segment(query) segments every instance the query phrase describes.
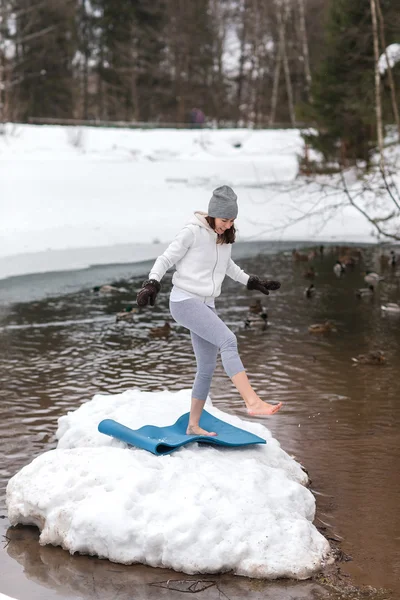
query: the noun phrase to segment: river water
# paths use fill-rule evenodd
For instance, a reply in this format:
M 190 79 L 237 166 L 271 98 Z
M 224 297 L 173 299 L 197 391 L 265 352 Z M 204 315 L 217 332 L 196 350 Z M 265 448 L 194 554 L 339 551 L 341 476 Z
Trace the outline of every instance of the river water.
M 217 306 L 220 316 L 238 336 L 240 353 L 251 380 L 259 395 L 267 400 L 284 402 L 283 410 L 266 424 L 284 448 L 308 469 L 317 503 L 316 524 L 351 560 L 339 564 L 342 573 L 355 585 L 391 589 L 396 597 L 400 594 L 400 520 L 398 514 L 400 495 L 400 316 L 385 317 L 380 307 L 383 302 L 400 302 L 399 272 L 388 271 L 373 298 L 357 299 L 355 290 L 363 286 L 363 268 L 380 266 L 373 247 L 366 248 L 363 262 L 339 280 L 332 271 L 337 255 L 328 248 L 313 261 L 317 275 L 314 282 L 318 294 L 309 300 L 303 293 L 309 282 L 303 275 L 309 264 L 293 262 L 289 247 L 259 243 L 235 245 L 235 259 L 246 271 L 280 279 L 282 290 L 262 299 L 268 311 L 269 325 L 265 332 L 257 326 L 246 329 L 243 324 L 249 303 L 260 296 L 227 279 Z M 22 600 L 66 598 L 169 598 L 178 592 L 153 584 L 170 579 L 185 579 L 185 575 L 136 565 L 128 567 L 81 556 L 71 556 L 60 548 L 40 547 L 36 528 L 8 528 L 5 504 L 5 488 L 10 477 L 39 454 L 55 447 L 54 435 L 58 418 L 99 393 L 115 394 L 136 386 L 146 390 L 190 388 L 195 370 L 189 334 L 173 323 L 169 340 L 149 338 L 149 329 L 169 320 L 168 299 L 171 277 L 168 273 L 156 307 L 138 312 L 133 323 L 116 322 L 115 314 L 132 302 L 150 263 L 130 265 L 108 265 L 83 271 L 24 276 L 0 281 L 0 366 L 1 386 L 0 455 L 0 534 L 4 535 L 0 551 L 0 591 Z M 228 575 L 200 578 L 214 581 L 212 586 L 200 593 L 200 598 L 272 598 L 281 600 L 334 597 L 316 582 L 256 582 Z M 215 406 L 245 418 L 243 404 L 219 364 L 214 377 L 211 394 Z M 381 366 L 355 364 L 352 357 L 378 349 L 384 351 L 387 361 Z M 331 319 L 338 330 L 328 335 L 310 335 L 308 325 Z M 105 295 L 93 293 L 93 286 L 107 283 L 125 287 L 126 292 Z

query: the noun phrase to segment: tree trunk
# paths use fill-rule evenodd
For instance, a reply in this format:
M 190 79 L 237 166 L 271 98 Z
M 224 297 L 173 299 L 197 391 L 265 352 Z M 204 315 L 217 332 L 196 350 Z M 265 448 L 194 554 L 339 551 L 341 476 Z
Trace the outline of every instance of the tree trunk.
M 103 76 L 102 72 L 104 68 L 104 49 L 102 44 L 100 44 L 100 53 L 98 71 L 98 85 L 97 89 L 98 103 L 98 118 L 103 121 L 105 117 L 104 86 Z
M 380 156 L 380 164 L 382 170 L 384 167 L 383 144 L 382 106 L 381 102 L 380 75 L 379 68 L 379 43 L 376 6 L 376 0 L 370 0 L 372 22 L 372 26 L 374 50 L 374 60 L 375 82 L 375 103 L 376 117 L 377 139 Z
M 83 54 L 82 77 L 82 117 L 84 120 L 88 120 L 88 113 L 89 109 L 88 96 L 89 74 L 89 56 L 90 52 L 89 47 L 89 26 L 85 0 L 81 0 L 81 10 L 82 28 Z
M 287 55 L 286 50 L 286 38 L 285 23 L 288 15 L 289 7 L 286 3 L 285 10 L 285 15 L 281 14 L 283 13 L 282 6 L 278 6 L 277 16 L 278 20 L 278 25 L 280 41 L 285 77 L 286 86 L 288 102 L 289 113 L 292 126 L 295 127 L 296 125 L 294 107 L 292 86 L 291 81 L 289 64 Z
M 245 11 L 243 10 L 241 13 L 243 18 L 242 29 L 242 35 L 240 45 L 239 71 L 238 76 L 237 94 L 236 103 L 236 125 L 238 125 L 241 115 L 241 110 L 240 108 L 242 100 L 243 85 L 244 75 L 245 51 L 246 40 L 247 36 L 247 27 Z
M 0 9 L 0 126 L 4 119 L 5 87 L 5 23 L 6 19 L 5 10 L 5 6 L 1 0 Z
M 306 91 L 308 100 L 311 104 L 312 101 L 311 94 L 311 89 L 312 79 L 310 67 L 309 56 L 308 43 L 306 30 L 305 15 L 305 0 L 298 0 L 300 17 L 299 22 L 300 33 L 302 48 L 302 53 L 306 85 Z
M 384 22 L 381 8 L 380 4 L 380 0 L 376 0 L 376 4 L 377 14 L 379 22 L 381 45 L 384 49 L 385 57 L 386 59 L 388 76 L 391 94 L 392 109 L 398 131 L 399 139 L 400 141 L 400 121 L 399 114 L 396 97 L 396 92 L 392 69 L 389 59 L 387 51 L 387 47 L 385 37 Z
M 272 96 L 271 103 L 271 111 L 269 121 L 270 126 L 274 125 L 275 119 L 277 102 L 279 86 L 279 82 L 281 65 L 282 56 L 281 49 L 281 43 L 279 40 L 278 50 L 276 58 L 274 73 L 273 82 Z

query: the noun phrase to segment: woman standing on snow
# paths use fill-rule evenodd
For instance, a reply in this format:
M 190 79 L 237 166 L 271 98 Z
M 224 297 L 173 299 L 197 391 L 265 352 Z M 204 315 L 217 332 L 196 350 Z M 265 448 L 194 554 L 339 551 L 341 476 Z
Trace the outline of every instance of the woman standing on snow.
M 238 353 L 236 336 L 217 315 L 215 308 L 215 298 L 220 295 L 222 283 L 225 275 L 243 284 L 250 290 L 257 290 L 268 296 L 270 290 L 279 290 L 280 282 L 261 280 L 256 276 L 246 274 L 231 258 L 231 246 L 235 240 L 235 231 L 234 222 L 238 213 L 237 196 L 229 186 L 224 185 L 214 190 L 208 209 L 208 214 L 195 211 L 194 216 L 180 232 L 162 255 L 158 257 L 150 272 L 148 280 L 144 281 L 137 297 L 137 302 L 140 307 L 154 305 L 156 297 L 161 288 L 160 281 L 168 269 L 175 265 L 176 269 L 172 281 L 174 285 L 170 297 L 170 313 L 177 323 L 190 330 L 193 347 L 197 363 L 197 371 L 192 391 L 192 399 L 187 434 L 216 435 L 215 432 L 208 432 L 199 427 L 199 422 L 209 391 L 219 349 L 220 350 L 223 367 L 244 400 L 249 416 L 263 416 L 275 414 L 283 404 L 272 405 L 261 400 L 250 384 Z

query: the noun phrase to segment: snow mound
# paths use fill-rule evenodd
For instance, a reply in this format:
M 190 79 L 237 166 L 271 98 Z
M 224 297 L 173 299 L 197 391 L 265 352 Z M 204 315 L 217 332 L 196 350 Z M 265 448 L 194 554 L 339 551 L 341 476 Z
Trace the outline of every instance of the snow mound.
M 305 579 L 320 570 L 330 549 L 328 542 L 312 524 L 315 511 L 315 499 L 306 487 L 307 477 L 299 464 L 281 449 L 266 427 L 225 413 L 208 404 L 206 409 L 213 415 L 266 439 L 267 445 L 236 449 L 212 447 L 193 443 L 165 456 L 155 456 L 143 450 L 130 447 L 97 431 L 97 424 L 104 418 L 113 418 L 135 429 L 149 423 L 156 425 L 170 425 L 189 408 L 191 391 L 146 393 L 139 390 L 130 390 L 121 394 L 106 396 L 98 395 L 75 411 L 59 419 L 57 449 L 47 452 L 35 459 L 12 478 L 7 486 L 7 504 L 11 524 L 35 524 L 41 529 L 40 544 L 59 545 L 70 552 L 94 555 L 124 564 L 141 563 L 155 567 L 169 568 L 189 574 L 231 571 L 236 574 L 257 578 L 287 577 Z

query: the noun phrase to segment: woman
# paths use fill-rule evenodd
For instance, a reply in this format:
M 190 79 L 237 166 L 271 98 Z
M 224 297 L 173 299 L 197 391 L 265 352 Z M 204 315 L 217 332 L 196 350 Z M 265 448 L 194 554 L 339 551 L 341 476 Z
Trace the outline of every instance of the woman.
M 217 433 L 206 431 L 199 426 L 200 417 L 209 392 L 218 352 L 221 352 L 222 363 L 226 372 L 239 392 L 245 403 L 249 416 L 263 416 L 275 414 L 283 404 L 272 405 L 261 400 L 250 384 L 238 353 L 236 337 L 217 315 L 215 308 L 215 298 L 220 295 L 222 282 L 226 275 L 246 286 L 250 290 L 257 290 L 268 296 L 270 290 L 280 289 L 280 282 L 261 280 L 256 276 L 249 276 L 231 260 L 231 246 L 235 239 L 235 230 L 234 223 L 238 213 L 237 196 L 229 186 L 224 185 L 214 190 L 208 209 L 208 213 L 196 212 L 191 220 L 180 232 L 162 255 L 158 257 L 149 274 L 149 279 L 144 282 L 137 296 L 137 302 L 140 307 L 154 305 L 156 297 L 161 288 L 160 281 L 168 269 L 175 265 L 176 271 L 173 276 L 173 287 L 170 297 L 170 307 L 171 315 L 177 323 L 190 330 L 193 347 L 197 363 L 197 371 L 193 387 L 190 415 L 186 434 L 215 435 Z

